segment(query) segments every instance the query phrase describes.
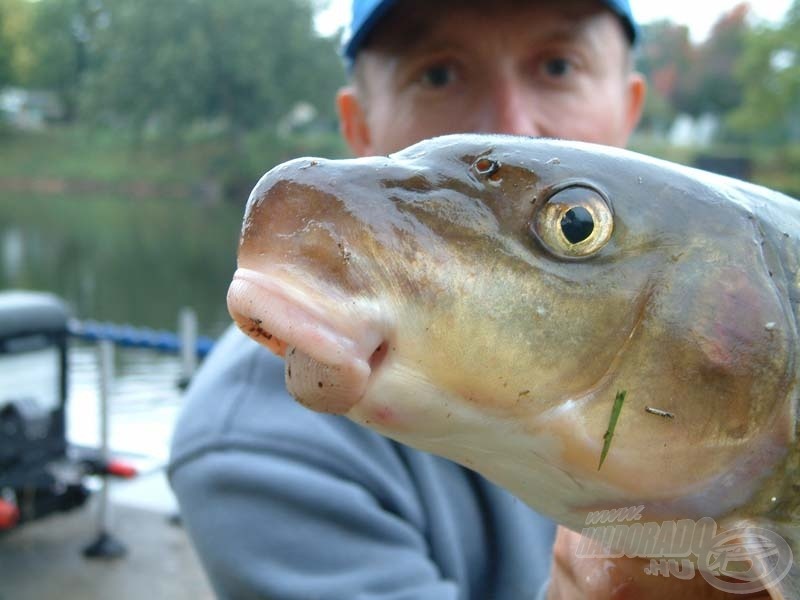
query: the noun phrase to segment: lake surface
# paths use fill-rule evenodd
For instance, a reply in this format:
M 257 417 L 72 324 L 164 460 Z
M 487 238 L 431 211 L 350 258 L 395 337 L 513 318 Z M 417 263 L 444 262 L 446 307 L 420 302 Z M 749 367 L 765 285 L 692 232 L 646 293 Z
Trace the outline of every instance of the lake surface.
M 110 392 L 109 417 L 109 443 L 114 452 L 140 457 L 155 465 L 165 463 L 169 454 L 169 445 L 175 421 L 182 406 L 182 393 L 177 384 L 181 371 L 178 357 L 137 349 L 115 349 L 114 374 Z M 78 342 L 71 345 L 69 355 L 70 368 L 68 385 L 67 436 L 72 443 L 82 446 L 96 447 L 100 446 L 100 378 L 99 353 L 96 345 Z
M 228 205 L 203 206 L 190 200 L 146 200 L 99 196 L 82 197 L 21 195 L 0 193 L 0 287 L 51 291 L 64 298 L 71 306 L 75 317 L 131 324 L 136 326 L 176 330 L 179 309 L 188 305 L 198 313 L 201 334 L 217 336 L 230 321 L 225 306 L 226 290 L 235 266 L 235 254 L 243 207 Z

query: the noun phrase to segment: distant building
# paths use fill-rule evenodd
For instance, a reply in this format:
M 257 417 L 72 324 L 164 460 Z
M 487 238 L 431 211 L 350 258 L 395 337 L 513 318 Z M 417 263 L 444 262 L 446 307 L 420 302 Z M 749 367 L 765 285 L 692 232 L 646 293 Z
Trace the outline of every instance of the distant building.
M 277 128 L 278 133 L 285 136 L 308 127 L 314 122 L 318 115 L 317 109 L 311 104 L 307 102 L 301 101 L 296 103 L 293 107 L 279 122 Z
M 707 113 L 695 118 L 688 114 L 682 113 L 676 117 L 668 133 L 667 138 L 670 144 L 674 146 L 691 147 L 707 147 L 712 143 L 719 128 L 719 118 L 713 114 Z
M 44 128 L 47 123 L 57 121 L 64 117 L 64 108 L 54 93 L 40 90 L 30 90 L 22 88 L 9 87 L 0 90 L 0 113 L 5 120 L 14 126 L 23 129 L 34 130 Z

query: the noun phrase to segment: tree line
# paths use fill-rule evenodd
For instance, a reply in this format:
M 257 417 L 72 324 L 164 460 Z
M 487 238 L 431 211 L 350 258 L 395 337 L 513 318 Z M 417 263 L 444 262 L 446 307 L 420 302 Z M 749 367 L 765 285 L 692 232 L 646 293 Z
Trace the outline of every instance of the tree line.
M 781 24 L 777 27 L 754 23 L 748 3 L 738 4 L 720 18 L 704 42 L 695 45 L 690 39 L 688 28 L 668 21 L 653 22 L 643 27 L 643 42 L 637 57 L 638 68 L 647 75 L 650 87 L 643 125 L 647 129 L 663 130 L 681 113 L 697 117 L 704 114 L 712 114 L 721 119 L 716 141 L 731 143 L 759 143 L 774 145 L 800 142 L 800 0 L 794 0 Z
M 12 85 L 53 91 L 59 98 L 65 120 L 91 122 L 138 131 L 148 127 L 175 134 L 198 124 L 212 122 L 230 132 L 273 128 L 299 101 L 310 103 L 323 119 L 335 120 L 333 95 L 346 78 L 337 52 L 338 39 L 320 37 L 313 28 L 314 0 L 13 0 L 0 0 L 0 88 Z M 719 20 L 704 43 L 692 44 L 687 27 L 666 21 L 645 25 L 636 64 L 649 78 L 650 90 L 642 128 L 651 131 L 664 131 L 679 113 L 716 115 L 720 120 L 718 141 L 791 145 L 800 141 L 800 0 L 795 0 L 778 28 L 754 24 L 747 4 L 738 4 Z
M 337 52 L 337 39 L 317 36 L 313 26 L 313 0 L 37 0 L 0 0 L 0 87 L 15 86 L 52 91 L 58 96 L 66 122 L 83 121 L 137 130 L 150 126 L 169 133 L 178 133 L 201 122 L 213 122 L 233 134 L 248 128 L 272 128 L 301 101 L 311 104 L 322 118 L 334 119 L 333 95 L 345 78 Z

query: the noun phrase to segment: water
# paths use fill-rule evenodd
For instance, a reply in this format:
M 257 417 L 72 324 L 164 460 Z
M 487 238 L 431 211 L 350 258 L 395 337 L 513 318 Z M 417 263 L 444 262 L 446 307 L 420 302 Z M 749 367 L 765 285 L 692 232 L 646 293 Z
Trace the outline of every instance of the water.
M 235 254 L 243 207 L 230 205 L 205 206 L 188 200 L 148 200 L 101 196 L 88 197 L 17 195 L 0 192 L 0 288 L 21 288 L 54 292 L 69 302 L 75 317 L 175 330 L 180 308 L 189 305 L 198 313 L 201 335 L 217 336 L 230 321 L 225 306 L 225 293 L 235 266 Z
M 181 393 L 177 385 L 181 372 L 179 360 L 176 356 L 162 355 L 149 350 L 127 349 L 116 349 L 109 407 L 109 444 L 114 453 L 131 454 L 155 465 L 162 465 L 168 458 L 169 442 L 175 420 L 182 404 Z M 69 355 L 70 377 L 68 388 L 67 437 L 70 442 L 83 446 L 97 447 L 100 443 L 100 393 L 99 352 L 94 344 L 72 344 Z

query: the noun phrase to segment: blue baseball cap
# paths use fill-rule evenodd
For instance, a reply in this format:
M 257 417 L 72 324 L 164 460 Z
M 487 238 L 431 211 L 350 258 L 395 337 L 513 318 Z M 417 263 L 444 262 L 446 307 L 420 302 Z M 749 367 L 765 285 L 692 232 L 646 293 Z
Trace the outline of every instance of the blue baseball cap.
M 368 35 L 396 2 L 398 0 L 352 0 L 351 20 L 345 32 L 342 47 L 342 54 L 349 68 L 351 67 L 357 54 L 363 45 Z M 634 17 L 628 0 L 602 0 L 604 4 L 620 18 L 632 45 L 637 42 L 639 35 L 639 29 Z

